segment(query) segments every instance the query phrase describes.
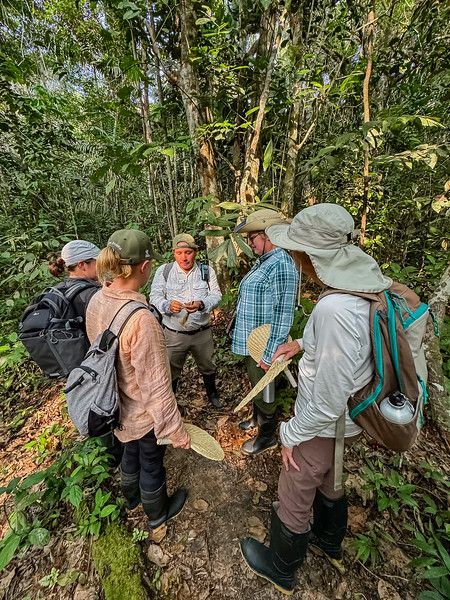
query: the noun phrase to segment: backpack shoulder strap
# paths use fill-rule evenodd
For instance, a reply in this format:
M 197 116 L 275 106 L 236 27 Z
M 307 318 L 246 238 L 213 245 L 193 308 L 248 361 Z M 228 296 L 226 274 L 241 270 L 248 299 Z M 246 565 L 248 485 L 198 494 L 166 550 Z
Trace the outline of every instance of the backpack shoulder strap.
M 128 321 L 134 313 L 140 310 L 144 309 L 149 310 L 148 306 L 140 302 L 132 300 L 129 300 L 122 305 L 116 313 L 107 329 L 111 330 L 119 338 L 124 328 Z
M 97 288 L 98 286 L 94 283 L 86 281 L 80 281 L 70 286 L 65 288 L 64 294 L 68 301 L 72 302 L 77 295 L 86 289 Z
M 164 265 L 163 272 L 163 276 L 165 281 L 167 282 L 169 274 L 172 269 L 174 265 L 174 262 L 172 262 Z

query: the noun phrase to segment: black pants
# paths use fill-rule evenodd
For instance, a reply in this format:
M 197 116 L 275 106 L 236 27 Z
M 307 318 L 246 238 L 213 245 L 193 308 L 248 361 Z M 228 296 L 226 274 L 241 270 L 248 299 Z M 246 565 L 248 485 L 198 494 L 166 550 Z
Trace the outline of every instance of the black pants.
M 139 478 L 139 483 L 142 490 L 151 492 L 159 489 L 165 480 L 165 470 L 163 461 L 165 450 L 165 446 L 158 446 L 153 429 L 140 439 L 124 443 L 124 450 L 122 458 L 121 467 L 123 473 L 130 474 L 140 473 Z

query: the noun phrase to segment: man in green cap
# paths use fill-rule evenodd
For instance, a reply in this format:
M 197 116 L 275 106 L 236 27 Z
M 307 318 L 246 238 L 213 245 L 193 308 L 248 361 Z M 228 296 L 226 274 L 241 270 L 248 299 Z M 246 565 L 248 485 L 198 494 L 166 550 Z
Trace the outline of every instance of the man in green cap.
M 181 233 L 174 237 L 172 246 L 174 262 L 160 266 L 156 272 L 151 286 L 150 301 L 163 315 L 163 324 L 171 367 L 172 381 L 174 393 L 188 353 L 192 354 L 203 377 L 208 398 L 216 409 L 221 407 L 215 381 L 216 368 L 212 358 L 214 350 L 213 338 L 210 326 L 210 313 L 219 303 L 222 296 L 214 270 L 208 265 L 197 263 L 195 259 L 198 248 L 191 234 Z

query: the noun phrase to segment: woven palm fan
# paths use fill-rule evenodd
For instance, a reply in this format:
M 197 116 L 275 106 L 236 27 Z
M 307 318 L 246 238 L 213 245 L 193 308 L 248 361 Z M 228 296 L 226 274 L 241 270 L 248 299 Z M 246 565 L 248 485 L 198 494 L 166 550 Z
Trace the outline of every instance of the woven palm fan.
M 211 460 L 220 461 L 224 460 L 224 451 L 218 442 L 209 434 L 204 430 L 190 423 L 185 423 L 185 428 L 191 439 L 191 449 L 195 451 L 199 454 Z M 166 445 L 171 444 L 170 438 L 157 439 L 157 445 Z
M 295 380 L 290 372 L 287 368 L 291 360 L 284 361 L 282 355 L 271 365 L 269 369 L 257 384 L 233 411 L 237 412 L 245 406 L 284 370 L 293 388 L 297 385 Z M 248 338 L 247 345 L 250 355 L 258 364 L 261 360 L 270 335 L 270 324 L 266 324 L 254 329 L 253 329 Z M 288 341 L 293 341 L 289 335 Z

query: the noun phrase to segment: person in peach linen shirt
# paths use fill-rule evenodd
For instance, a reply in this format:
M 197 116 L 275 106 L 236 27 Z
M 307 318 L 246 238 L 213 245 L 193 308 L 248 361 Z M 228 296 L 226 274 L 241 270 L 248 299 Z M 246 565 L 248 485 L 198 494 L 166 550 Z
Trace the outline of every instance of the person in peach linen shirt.
M 124 446 L 121 468 L 121 486 L 127 508 L 131 510 L 142 504 L 149 520 L 149 528 L 155 529 L 178 514 L 186 503 L 187 491 L 179 488 L 170 498 L 167 494 L 166 473 L 163 462 L 165 446 L 157 445 L 157 438 L 170 438 L 172 446 L 189 449 L 190 439 L 182 421 L 171 386 L 170 368 L 162 329 L 157 320 L 149 310 L 137 310 L 129 319 L 120 335 L 117 365 L 117 377 L 120 396 L 121 426 L 113 431 Z M 97 270 L 99 279 L 105 285 L 92 298 L 87 310 L 87 333 L 91 342 L 107 328 L 116 314 L 127 302 L 134 301 L 148 307 L 145 297 L 138 291 L 148 282 L 153 254 L 148 236 L 139 230 L 120 230 L 115 232 L 97 258 Z

